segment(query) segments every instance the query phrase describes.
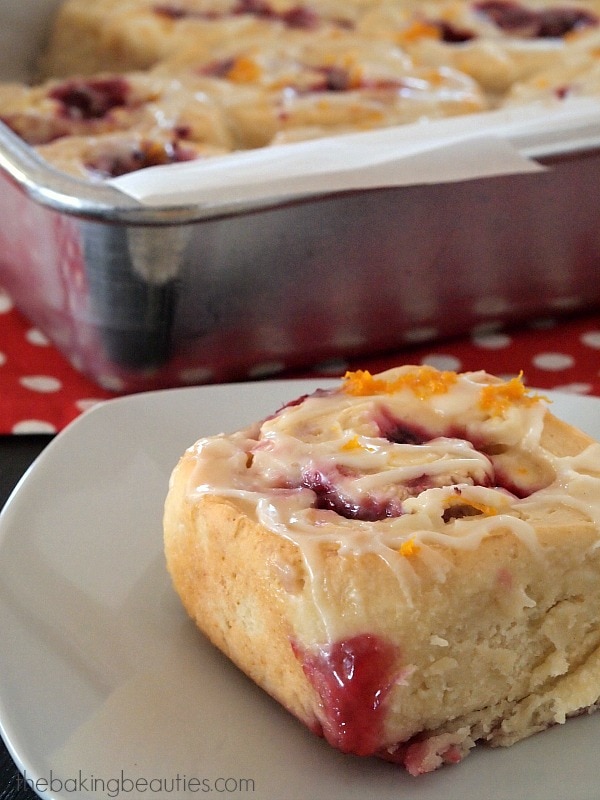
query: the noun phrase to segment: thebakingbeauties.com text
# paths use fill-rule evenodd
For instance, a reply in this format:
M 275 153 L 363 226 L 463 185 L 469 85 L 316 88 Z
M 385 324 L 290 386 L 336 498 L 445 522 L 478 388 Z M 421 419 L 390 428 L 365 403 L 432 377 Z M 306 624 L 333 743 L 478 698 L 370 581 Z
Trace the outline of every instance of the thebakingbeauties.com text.
M 242 777 L 226 777 L 206 778 L 181 774 L 168 777 L 153 777 L 129 776 L 122 770 L 119 774 L 112 776 L 98 776 L 81 772 L 67 777 L 55 774 L 51 769 L 47 776 L 31 777 L 25 770 L 18 778 L 19 788 L 27 786 L 37 793 L 66 793 L 103 796 L 111 798 L 134 797 L 145 794 L 156 797 L 171 796 L 176 797 L 182 794 L 215 794 L 219 795 L 244 794 L 251 796 L 256 790 L 255 779 Z

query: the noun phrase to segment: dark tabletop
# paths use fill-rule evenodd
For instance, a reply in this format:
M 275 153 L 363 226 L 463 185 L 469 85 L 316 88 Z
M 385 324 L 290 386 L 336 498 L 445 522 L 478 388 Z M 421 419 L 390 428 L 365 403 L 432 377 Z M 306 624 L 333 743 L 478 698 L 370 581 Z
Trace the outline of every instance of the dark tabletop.
M 0 506 L 4 505 L 15 485 L 31 463 L 50 441 L 51 437 L 43 435 L 0 436 Z M 0 800 L 32 800 L 38 796 L 25 785 L 14 763 L 3 742 L 0 739 Z M 1 646 L 10 646 L 9 642 L 3 641 Z

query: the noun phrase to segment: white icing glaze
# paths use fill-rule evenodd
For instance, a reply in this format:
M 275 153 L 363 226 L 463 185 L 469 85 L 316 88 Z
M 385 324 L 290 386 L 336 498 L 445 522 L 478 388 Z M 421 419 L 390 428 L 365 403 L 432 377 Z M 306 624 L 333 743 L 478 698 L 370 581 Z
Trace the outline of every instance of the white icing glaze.
M 534 526 L 526 520 L 530 511 L 562 506 L 578 510 L 600 530 L 600 444 L 593 444 L 577 456 L 556 457 L 540 445 L 547 403 L 524 392 L 502 394 L 509 386 L 482 372 L 461 374 L 437 373 L 429 368 L 404 367 L 377 376 L 380 389 L 373 393 L 355 395 L 343 387 L 338 391 L 313 395 L 247 430 L 199 440 L 190 450 L 196 462 L 189 489 L 191 497 L 207 493 L 244 500 L 245 510 L 264 526 L 296 544 L 304 557 L 316 606 L 323 611 L 326 631 L 326 588 L 321 577 L 323 543 L 337 548 L 340 554 L 374 553 L 395 573 L 409 603 L 416 579 L 410 557 L 417 551 L 437 580 L 443 581 L 448 568 L 443 548 L 476 548 L 484 538 L 507 529 L 535 552 L 540 550 Z M 377 520 L 348 518 L 329 508 L 314 507 L 319 491 L 353 511 L 375 508 Z M 421 435 L 422 444 L 396 443 L 385 437 L 395 429 Z M 500 469 L 505 481 L 518 476 L 526 495 L 522 500 L 496 481 Z M 427 378 L 447 380 L 433 392 Z M 499 387 L 499 404 L 494 406 L 494 389 Z M 491 402 L 481 400 L 491 386 Z M 403 380 L 417 377 L 416 383 L 404 385 Z M 390 391 L 380 390 L 386 380 Z

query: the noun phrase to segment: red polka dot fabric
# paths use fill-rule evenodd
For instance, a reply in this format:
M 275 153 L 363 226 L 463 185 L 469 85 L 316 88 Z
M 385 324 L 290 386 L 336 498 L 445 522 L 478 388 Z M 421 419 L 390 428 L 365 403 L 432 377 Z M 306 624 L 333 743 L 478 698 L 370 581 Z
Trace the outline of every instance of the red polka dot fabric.
M 74 369 L 39 330 L 33 327 L 17 310 L 8 296 L 0 289 L 0 434 L 29 433 L 57 433 L 90 406 L 113 395 L 99 388 Z
M 401 363 L 428 364 L 437 368 L 457 371 L 486 370 L 506 379 L 522 373 L 525 382 L 533 387 L 600 396 L 600 311 L 571 319 L 551 319 L 535 320 L 520 329 L 482 333 L 440 344 L 428 344 L 369 359 L 367 365 L 351 364 L 349 368 L 367 368 L 373 372 L 387 369 Z
M 342 375 L 346 370 L 365 369 L 376 372 L 404 363 L 431 365 L 441 369 L 464 371 L 484 369 L 502 377 L 511 377 L 522 372 L 525 382 L 532 387 L 600 396 L 600 309 L 577 317 L 534 320 L 520 329 L 480 331 L 469 336 L 443 343 L 414 345 L 389 354 L 351 360 L 336 360 L 301 370 L 283 370 L 273 378 L 330 377 Z M 118 395 L 100 387 L 76 370 L 42 333 L 30 324 L 14 306 L 9 296 L 0 289 L 0 434 L 56 433 L 93 405 Z

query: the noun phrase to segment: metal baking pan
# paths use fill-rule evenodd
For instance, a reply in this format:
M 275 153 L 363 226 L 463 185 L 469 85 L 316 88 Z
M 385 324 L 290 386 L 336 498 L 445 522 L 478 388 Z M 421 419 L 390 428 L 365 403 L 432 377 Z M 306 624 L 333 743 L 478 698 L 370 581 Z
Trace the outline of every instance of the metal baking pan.
M 432 184 L 325 193 L 314 196 L 206 209 L 191 205 L 149 208 L 109 185 L 88 184 L 54 171 L 0 123 L 0 281 L 21 309 L 81 370 L 104 387 L 130 391 L 210 381 L 235 380 L 328 359 L 385 351 L 419 339 L 438 339 L 467 332 L 475 327 L 516 322 L 538 315 L 591 307 L 600 303 L 600 146 L 537 155 L 547 171 Z

